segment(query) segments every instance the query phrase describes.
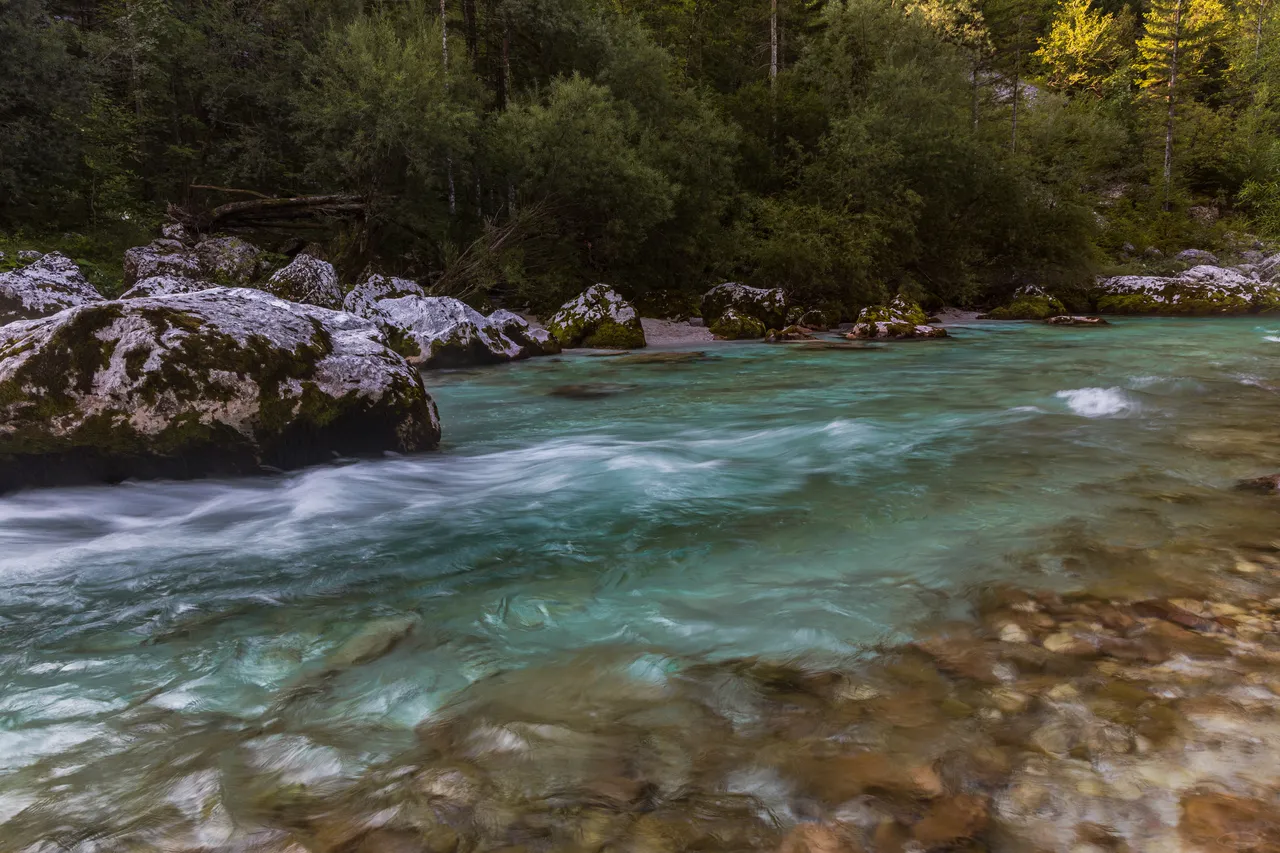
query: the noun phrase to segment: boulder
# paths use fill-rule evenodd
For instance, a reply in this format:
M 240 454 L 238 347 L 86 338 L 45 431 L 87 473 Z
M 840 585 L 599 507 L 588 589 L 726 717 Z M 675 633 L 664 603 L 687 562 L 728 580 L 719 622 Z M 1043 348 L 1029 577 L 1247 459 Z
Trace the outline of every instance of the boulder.
M 1247 276 L 1236 270 L 1201 264 L 1175 276 L 1122 276 L 1105 279 L 1099 283 L 1095 295 L 1099 312 L 1114 314 L 1195 315 L 1234 315 L 1280 311 L 1280 284 L 1270 284 Z
M 286 300 L 333 309 L 341 309 L 344 299 L 344 293 L 335 270 L 331 264 L 305 254 L 300 254 L 289 264 L 275 273 L 263 288 L 273 295 Z
M 176 240 L 159 239 L 146 246 L 136 247 L 127 250 L 124 255 L 124 286 L 130 288 L 142 279 L 165 275 L 198 279 L 203 275 L 200 261 L 195 253 Z
M 715 286 L 704 295 L 701 305 L 701 314 L 708 326 L 712 326 L 731 308 L 743 316 L 758 320 L 766 329 L 777 329 L 787 325 L 785 292 L 779 288 L 769 289 L 751 287 L 735 282 L 728 282 Z
M 1215 266 L 1219 265 L 1219 259 L 1212 253 L 1204 250 L 1194 249 L 1187 249 L 1178 253 L 1175 257 L 1176 260 L 1195 265 L 1211 265 Z
M 547 323 L 548 332 L 565 348 L 579 347 L 625 349 L 642 348 L 647 345 L 638 312 L 616 292 L 604 284 L 597 284 L 563 306 Z
M 807 327 L 792 325 L 780 331 L 770 331 L 766 337 L 766 342 L 774 343 L 813 340 L 814 336 Z
M 521 357 L 526 358 L 558 354 L 561 350 L 560 344 L 546 329 L 533 327 L 522 317 L 506 309 L 500 309 L 489 316 L 488 320 L 506 337 L 521 347 Z
M 195 248 L 195 253 L 206 276 L 216 283 L 231 286 L 250 286 L 260 281 L 264 273 L 262 252 L 239 237 L 222 237 L 203 240 Z
M 928 324 L 928 318 L 918 304 L 898 294 L 888 305 L 874 306 L 863 309 L 856 323 L 845 338 L 852 339 L 889 339 L 944 338 L 948 336 L 946 330 Z
M 818 309 L 811 309 L 802 313 L 795 324 L 804 328 L 816 331 L 827 331 L 830 327 L 830 321 L 826 313 Z
M 27 264 L 33 263 L 41 259 L 45 255 L 41 252 L 36 250 L 18 250 L 17 257 L 20 262 Z
M 1009 305 L 998 308 L 983 317 L 983 319 L 1008 320 L 1043 320 L 1066 313 L 1065 305 L 1038 286 L 1030 285 L 1016 290 Z
M 148 297 L 198 292 L 218 286 L 210 282 L 178 276 L 163 275 L 150 277 L 139 281 L 131 288 L 121 295 L 120 299 L 124 300 Z
M 0 275 L 0 325 L 16 320 L 33 319 L 52 315 L 67 308 L 102 301 L 102 297 L 85 278 L 75 263 L 63 255 L 55 252 L 41 257 L 25 267 Z
M 410 362 L 427 369 L 459 367 L 503 363 L 524 357 L 523 349 L 518 343 L 507 337 L 486 317 L 459 300 L 448 297 L 425 297 L 412 295 L 376 301 L 377 322 L 393 330 L 393 335 L 403 336 L 403 343 L 396 346 L 397 350 L 408 355 Z
M 1062 315 L 1048 318 L 1043 321 L 1045 324 L 1059 326 L 1104 326 L 1109 324 L 1106 320 L 1100 317 L 1080 316 Z
M 1280 282 L 1280 253 L 1277 253 L 1256 263 L 1256 272 L 1261 280 L 1271 282 Z
M 345 296 L 342 309 L 366 318 L 377 319 L 381 316 L 376 306 L 380 300 L 398 298 L 406 296 L 427 296 L 426 291 L 416 282 L 408 279 L 389 277 L 378 274 L 371 274 L 363 280 Z
M 265 466 L 289 468 L 332 459 L 336 455 L 419 451 L 438 445 L 438 416 L 417 372 L 392 350 L 375 324 L 354 315 L 286 302 L 256 290 L 216 288 L 196 293 L 96 303 L 0 328 L 0 488 L 82 482 L 114 482 L 125 478 L 183 477 L 254 472 Z
M 727 308 L 710 326 L 710 330 L 716 337 L 727 340 L 759 339 L 765 337 L 767 331 L 765 325 L 758 319 L 740 312 L 735 308 Z
M 161 226 L 161 234 L 162 238 L 179 242 L 179 243 L 190 244 L 193 240 L 189 232 L 182 224 L 175 222 L 170 222 Z

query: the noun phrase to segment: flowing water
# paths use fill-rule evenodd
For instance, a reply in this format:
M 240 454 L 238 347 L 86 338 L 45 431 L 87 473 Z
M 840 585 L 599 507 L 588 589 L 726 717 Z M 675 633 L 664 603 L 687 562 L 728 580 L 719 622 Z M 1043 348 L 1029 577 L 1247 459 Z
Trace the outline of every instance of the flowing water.
M 649 684 L 677 668 L 746 658 L 836 669 L 910 637 L 923 626 L 968 615 L 976 593 L 999 584 L 1065 589 L 1112 582 L 1135 569 L 1114 555 L 1172 551 L 1260 511 L 1260 498 L 1230 492 L 1234 481 L 1280 469 L 1275 411 L 1280 381 L 1280 322 L 1252 320 L 1123 320 L 1104 330 L 979 323 L 957 326 L 950 341 L 839 346 L 714 344 L 689 357 L 570 355 L 498 368 L 428 375 L 446 430 L 439 454 L 348 463 L 258 479 L 33 491 L 0 498 L 0 850 L 110 849 L 109 840 L 154 821 L 157 801 L 183 813 L 205 787 L 266 768 L 296 786 L 352 778 L 414 744 L 416 729 L 441 716 L 478 681 L 523 670 L 521 701 L 553 721 L 564 682 Z M 190 816 L 196 844 L 224 843 L 231 834 L 205 812 Z

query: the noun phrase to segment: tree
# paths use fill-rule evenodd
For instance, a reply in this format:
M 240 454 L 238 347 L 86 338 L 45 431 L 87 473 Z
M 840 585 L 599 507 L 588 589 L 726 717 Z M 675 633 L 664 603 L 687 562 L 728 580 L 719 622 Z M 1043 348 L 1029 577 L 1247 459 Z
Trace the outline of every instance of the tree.
M 1088 92 L 1102 98 L 1106 82 L 1126 58 L 1128 50 L 1125 40 L 1127 27 L 1115 15 L 1092 9 L 1091 0 L 1067 0 L 1057 10 L 1049 32 L 1041 41 L 1035 56 L 1045 68 L 1047 83 L 1059 92 Z
M 1175 125 L 1178 103 L 1183 94 L 1191 89 L 1202 71 L 1206 54 L 1213 45 L 1226 19 L 1225 10 L 1217 0 L 1154 0 L 1146 16 L 1144 34 L 1138 42 L 1138 69 L 1141 75 L 1141 86 L 1164 100 L 1163 204 L 1166 211 L 1171 209 L 1175 146 Z

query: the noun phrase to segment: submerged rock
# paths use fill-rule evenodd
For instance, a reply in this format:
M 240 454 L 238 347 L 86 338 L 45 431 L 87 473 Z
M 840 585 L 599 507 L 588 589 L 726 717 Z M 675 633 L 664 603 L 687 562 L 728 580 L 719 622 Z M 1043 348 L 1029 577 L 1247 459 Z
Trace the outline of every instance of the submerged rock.
M 344 294 L 336 272 L 331 264 L 303 253 L 297 256 L 290 264 L 275 273 L 266 283 L 265 288 L 271 294 L 290 301 L 314 305 L 325 308 L 342 309 Z
M 946 330 L 928 324 L 928 318 L 919 305 L 899 294 L 888 305 L 874 306 L 863 309 L 856 324 L 846 336 L 850 339 L 888 339 L 943 338 L 948 336 Z
M 1272 474 L 1267 476 L 1243 480 L 1236 484 L 1235 489 L 1239 491 L 1273 495 L 1280 492 L 1280 474 Z
M 195 293 L 98 303 L 71 309 L 54 316 L 0 327 L 0 487 L 255 472 L 263 466 L 293 468 L 347 454 L 418 451 L 435 447 L 439 439 L 438 416 L 417 372 L 391 350 L 376 325 L 353 315 L 285 302 L 255 290 L 218 288 Z
M 646 341 L 638 313 L 635 308 L 607 285 L 597 284 L 563 306 L 547 323 L 548 332 L 565 348 L 589 348 L 632 349 L 646 347 Z
M 505 336 L 516 343 L 521 348 L 520 357 L 527 358 L 557 354 L 561 352 L 561 345 L 546 329 L 533 327 L 522 317 L 506 309 L 499 309 L 488 317 L 488 321 L 492 324 Z
M 776 288 L 772 289 L 756 288 L 734 282 L 726 282 L 710 289 L 704 296 L 701 305 L 701 314 L 708 326 L 713 327 L 731 308 L 740 315 L 758 321 L 766 330 L 780 328 L 787 325 L 786 308 L 786 297 L 783 290 Z
M 1017 289 L 1009 305 L 1000 307 L 985 315 L 984 319 L 1009 320 L 1045 320 L 1051 317 L 1065 314 L 1066 310 L 1062 302 L 1036 286 L 1030 285 Z
M 1100 317 L 1082 316 L 1062 315 L 1048 318 L 1043 321 L 1046 325 L 1065 326 L 1104 326 L 1109 324 L 1106 320 Z
M 1280 311 L 1280 287 L 1248 276 L 1236 270 L 1201 264 L 1175 276 L 1120 276 L 1104 280 L 1097 286 L 1097 304 L 1099 312 L 1117 314 L 1196 315 L 1231 315 Z
M 710 326 L 710 330 L 716 337 L 727 340 L 759 339 L 765 337 L 766 329 L 764 323 L 754 317 L 740 312 L 735 308 L 728 308 Z
M 0 325 L 17 320 L 34 319 L 51 315 L 67 308 L 102 301 L 102 297 L 84 277 L 76 264 L 64 255 L 55 252 L 41 257 L 27 266 L 11 272 L 0 274 Z
M 486 317 L 459 300 L 449 297 L 404 296 L 376 301 L 375 309 L 378 320 L 404 336 L 409 350 L 416 350 L 409 360 L 428 369 L 461 367 L 503 363 L 523 357 L 522 347 L 506 336 Z M 405 353 L 405 347 L 397 347 Z
M 814 335 L 804 326 L 793 325 L 779 331 L 771 331 L 766 338 L 766 342 L 784 342 L 809 341 L 814 339 Z
M 121 295 L 120 299 L 124 300 L 147 297 L 199 292 L 217 286 L 211 282 L 178 276 L 163 275 L 150 277 L 139 281 L 131 288 Z

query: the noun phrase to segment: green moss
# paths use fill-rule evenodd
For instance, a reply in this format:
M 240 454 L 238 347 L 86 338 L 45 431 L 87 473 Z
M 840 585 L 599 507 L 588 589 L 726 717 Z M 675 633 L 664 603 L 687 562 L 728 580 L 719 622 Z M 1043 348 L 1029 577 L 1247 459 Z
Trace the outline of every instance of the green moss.
M 582 345 L 590 348 L 623 349 L 644 348 L 646 344 L 643 330 L 606 320 L 582 340 Z
M 1256 310 L 1254 305 L 1242 295 L 1219 292 L 1206 292 L 1193 298 L 1184 293 L 1180 295 L 1177 301 L 1173 301 L 1174 292 L 1163 293 L 1158 296 L 1135 292 L 1103 295 L 1098 300 L 1098 313 L 1122 315 L 1187 316 L 1222 315 L 1242 315 L 1252 313 Z
M 872 323 L 882 322 L 908 324 L 913 327 L 917 325 L 927 325 L 928 317 L 917 303 L 898 294 L 888 305 L 879 305 L 870 307 L 860 314 L 858 321 Z
M 1044 320 L 1054 316 L 1059 316 L 1068 312 L 1062 302 L 1055 298 L 1034 296 L 1023 296 L 1014 300 L 1010 305 L 997 308 L 987 315 L 990 319 L 1003 320 Z
M 710 326 L 710 330 L 715 336 L 728 340 L 756 339 L 765 337 L 767 331 L 763 323 L 756 318 L 745 316 L 734 311 L 729 311 Z

